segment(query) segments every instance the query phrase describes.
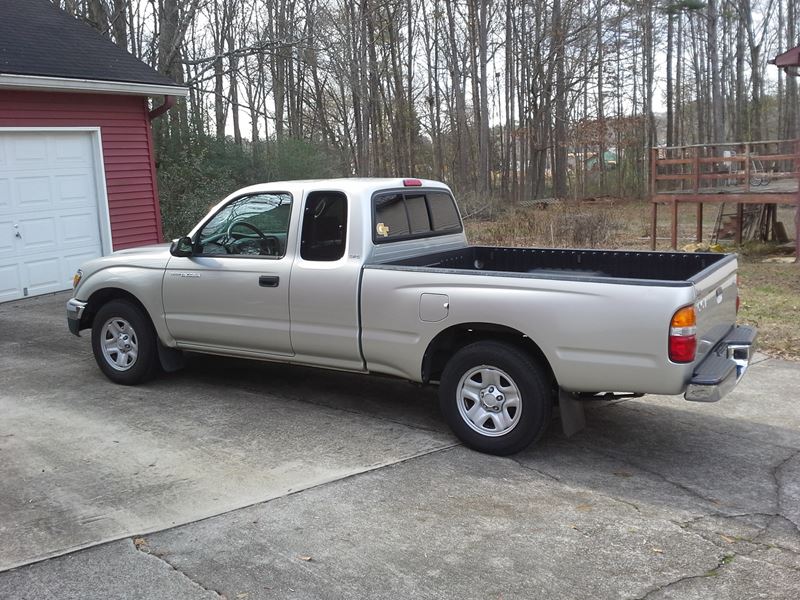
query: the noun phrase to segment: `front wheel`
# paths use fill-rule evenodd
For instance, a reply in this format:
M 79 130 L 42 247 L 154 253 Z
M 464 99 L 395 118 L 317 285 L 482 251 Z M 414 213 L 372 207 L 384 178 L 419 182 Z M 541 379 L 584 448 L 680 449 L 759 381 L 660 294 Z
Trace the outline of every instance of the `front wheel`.
M 441 410 L 448 424 L 460 440 L 473 449 L 490 454 L 505 455 L 519 452 L 541 437 L 550 423 L 554 398 L 549 379 L 543 368 L 527 354 L 513 346 L 498 342 L 485 341 L 471 344 L 459 350 L 447 364 L 442 375 L 439 392 Z
M 135 385 L 151 379 L 157 373 L 158 363 L 157 337 L 147 314 L 135 304 L 127 300 L 117 299 L 108 302 L 99 309 L 93 320 L 92 333 L 92 348 L 97 363 L 102 372 L 113 382 L 125 385 Z

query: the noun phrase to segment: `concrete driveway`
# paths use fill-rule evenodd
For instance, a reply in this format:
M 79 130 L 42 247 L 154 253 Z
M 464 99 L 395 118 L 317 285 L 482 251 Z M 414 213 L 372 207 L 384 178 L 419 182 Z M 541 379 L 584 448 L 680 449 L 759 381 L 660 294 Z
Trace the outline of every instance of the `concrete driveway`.
M 577 598 L 799 598 L 800 586 L 800 365 L 762 358 L 732 395 L 716 405 L 691 404 L 677 398 L 653 397 L 593 405 L 587 412 L 588 429 L 567 441 L 555 424 L 545 442 L 510 459 L 481 455 L 458 446 L 438 415 L 435 391 L 388 379 L 204 357 L 193 360 L 187 369 L 136 389 L 114 386 L 95 367 L 88 342 L 65 332 L 63 294 L 0 305 L 0 597 L 27 598 Z

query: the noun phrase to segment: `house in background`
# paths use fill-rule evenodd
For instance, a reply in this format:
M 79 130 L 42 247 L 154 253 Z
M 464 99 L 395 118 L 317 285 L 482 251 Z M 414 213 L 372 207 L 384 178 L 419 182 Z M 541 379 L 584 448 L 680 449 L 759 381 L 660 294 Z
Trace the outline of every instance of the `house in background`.
M 94 30 L 44 0 L 0 0 L 0 302 L 70 288 L 73 273 L 82 261 L 117 250 L 162 241 L 150 121 L 171 106 L 177 96 L 186 96 L 189 91 L 163 76 Z M 148 98 L 164 96 L 163 104 L 150 112 Z

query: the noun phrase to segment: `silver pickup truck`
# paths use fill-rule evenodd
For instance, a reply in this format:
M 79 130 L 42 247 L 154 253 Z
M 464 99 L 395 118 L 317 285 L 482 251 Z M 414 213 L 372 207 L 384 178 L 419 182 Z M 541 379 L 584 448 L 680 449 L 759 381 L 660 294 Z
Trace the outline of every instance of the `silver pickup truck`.
M 75 274 L 74 297 L 67 302 L 68 325 L 73 334 L 91 328 L 93 353 L 102 372 L 117 384 L 139 384 L 162 370 L 179 369 L 184 350 L 394 376 L 421 383 L 438 383 L 441 411 L 457 436 L 472 448 L 495 454 L 515 453 L 541 437 L 556 406 L 564 416 L 584 399 L 608 397 L 613 393 L 685 394 L 686 400 L 717 401 L 735 386 L 746 370 L 754 349 L 755 329 L 735 325 L 738 304 L 736 255 L 469 246 L 452 192 L 443 183 L 416 179 L 345 179 L 267 183 L 239 190 L 219 203 L 189 234 L 171 244 L 120 251 L 87 263 Z

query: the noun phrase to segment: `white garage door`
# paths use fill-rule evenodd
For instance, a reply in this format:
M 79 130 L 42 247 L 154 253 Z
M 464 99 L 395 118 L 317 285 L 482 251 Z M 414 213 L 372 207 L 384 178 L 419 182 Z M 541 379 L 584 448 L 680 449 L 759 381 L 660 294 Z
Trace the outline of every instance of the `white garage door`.
M 99 203 L 97 173 L 101 172 L 96 163 L 96 133 L 88 131 L 0 131 L 0 302 L 67 289 L 71 286 L 71 278 L 78 266 L 86 260 L 103 254 L 103 228 L 107 222 L 105 203 Z

